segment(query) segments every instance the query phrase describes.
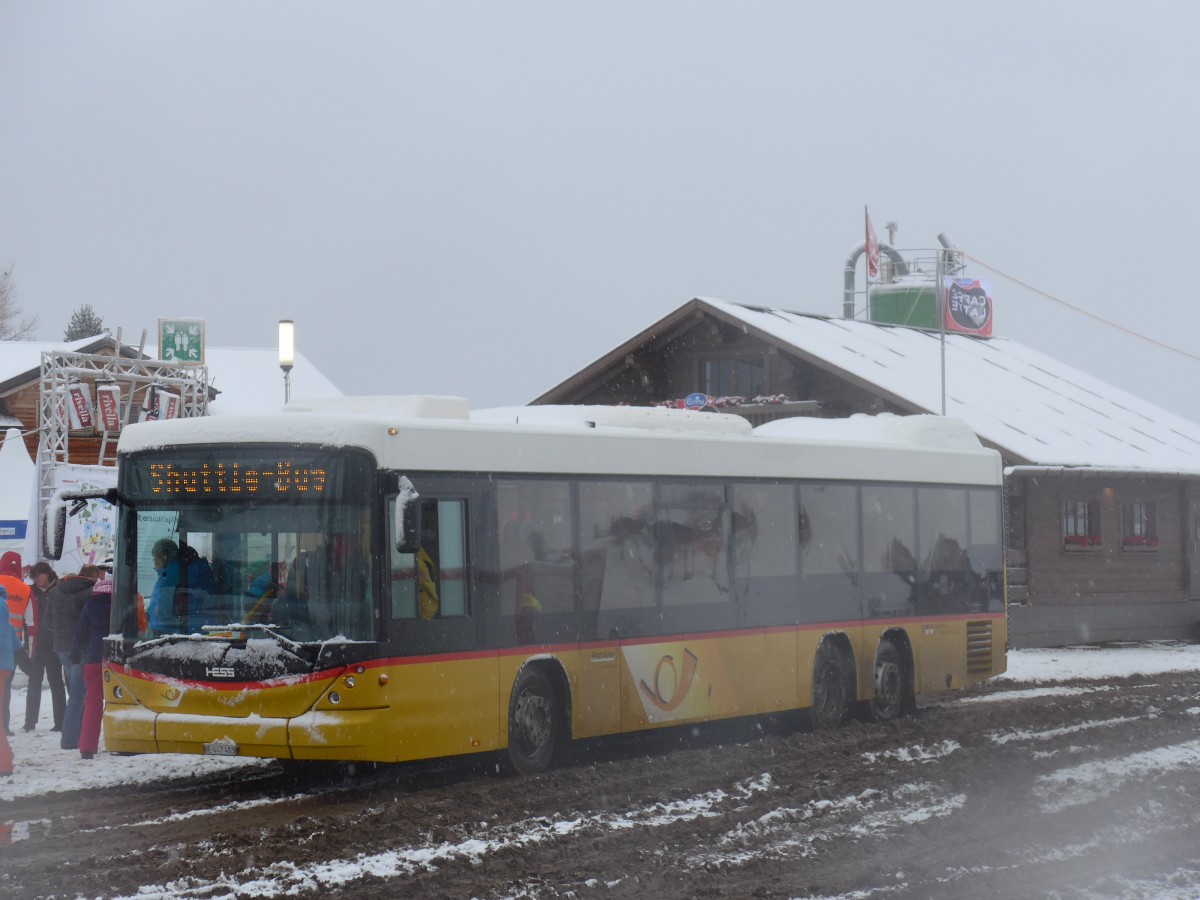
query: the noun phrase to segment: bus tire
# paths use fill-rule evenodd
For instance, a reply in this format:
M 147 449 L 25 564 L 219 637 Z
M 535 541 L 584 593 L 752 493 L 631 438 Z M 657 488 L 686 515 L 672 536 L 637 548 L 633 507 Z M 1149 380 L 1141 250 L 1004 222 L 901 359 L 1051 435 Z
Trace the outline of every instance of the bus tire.
M 830 730 L 841 726 L 848 718 L 851 702 L 851 675 L 843 655 L 833 641 L 826 640 L 822 643 L 817 653 L 814 666 L 811 709 L 810 714 L 814 728 L 818 730 Z
M 508 755 L 512 768 L 521 775 L 539 774 L 549 768 L 556 755 L 562 730 L 562 707 L 550 678 L 543 669 L 531 664 L 522 670 L 515 681 L 510 699 L 509 714 Z
M 905 665 L 900 651 L 892 641 L 884 639 L 879 645 L 875 656 L 872 698 L 864 704 L 867 718 L 875 722 L 891 721 L 905 714 L 912 705 L 912 674 Z

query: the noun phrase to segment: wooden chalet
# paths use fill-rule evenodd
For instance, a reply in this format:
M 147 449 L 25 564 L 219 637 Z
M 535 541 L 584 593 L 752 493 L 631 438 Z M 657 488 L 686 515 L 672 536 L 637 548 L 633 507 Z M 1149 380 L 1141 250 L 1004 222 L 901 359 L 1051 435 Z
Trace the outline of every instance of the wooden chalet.
M 43 353 L 65 353 L 132 360 L 148 358 L 133 347 L 122 343 L 107 334 L 72 342 L 0 341 L 3 362 L 0 368 L 0 426 L 20 429 L 31 458 L 37 459 L 41 421 L 41 378 Z M 102 438 L 95 428 L 70 432 L 69 437 L 72 464 L 96 465 L 99 460 Z M 90 384 L 94 393 L 96 378 L 91 377 L 82 379 Z

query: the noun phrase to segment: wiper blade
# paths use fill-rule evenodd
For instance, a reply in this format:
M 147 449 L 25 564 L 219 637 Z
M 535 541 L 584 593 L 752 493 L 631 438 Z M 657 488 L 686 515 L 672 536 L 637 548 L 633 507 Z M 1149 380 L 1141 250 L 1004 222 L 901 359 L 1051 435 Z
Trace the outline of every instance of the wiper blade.
M 302 656 L 303 645 L 283 635 L 280 631 L 278 626 L 271 624 L 232 623 L 227 625 L 208 625 L 201 628 L 202 634 L 198 639 L 230 639 L 234 634 L 249 632 L 260 632 L 273 639 L 285 648 L 299 656 Z

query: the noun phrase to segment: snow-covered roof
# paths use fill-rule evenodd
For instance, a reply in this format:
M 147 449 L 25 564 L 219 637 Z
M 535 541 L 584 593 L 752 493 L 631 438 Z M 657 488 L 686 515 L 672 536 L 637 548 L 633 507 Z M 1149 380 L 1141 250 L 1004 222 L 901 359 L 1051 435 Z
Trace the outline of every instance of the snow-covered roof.
M 251 415 L 279 411 L 283 406 L 283 374 L 278 364 L 277 348 L 236 348 L 207 346 L 204 352 L 210 383 L 220 393 L 209 405 L 209 415 Z M 39 378 L 42 352 L 91 352 L 105 345 L 115 346 L 115 340 L 104 335 L 72 342 L 0 341 L 0 385 L 19 387 Z M 343 393 L 301 353 L 296 351 L 290 378 L 292 399 L 320 399 L 341 397 Z M 157 359 L 157 346 L 149 343 L 144 350 L 147 359 Z M 124 344 L 124 351 L 136 356 L 137 346 Z
M 110 340 L 105 336 L 97 336 L 69 342 L 65 341 L 46 342 L 38 341 L 0 341 L 0 385 L 16 379 L 26 380 L 23 376 L 31 376 L 35 379 L 39 376 L 43 352 L 55 351 L 68 352 L 88 352 Z
M 206 347 L 205 361 L 212 386 L 221 393 L 209 404 L 209 414 L 214 416 L 259 414 L 278 411 L 284 407 L 283 375 L 278 363 L 277 348 L 240 348 Z M 292 401 L 343 397 L 342 392 L 297 350 L 290 376 Z M 147 352 L 152 355 L 156 353 L 156 348 L 149 348 Z
M 945 335 L 946 415 L 965 420 L 980 438 L 1013 457 L 1035 465 L 1200 474 L 1200 426 L 1009 338 L 982 339 L 958 334 Z M 739 323 L 834 374 L 859 383 L 913 411 L 941 412 L 941 338 L 936 332 L 750 306 L 706 298 L 696 302 L 728 321 Z

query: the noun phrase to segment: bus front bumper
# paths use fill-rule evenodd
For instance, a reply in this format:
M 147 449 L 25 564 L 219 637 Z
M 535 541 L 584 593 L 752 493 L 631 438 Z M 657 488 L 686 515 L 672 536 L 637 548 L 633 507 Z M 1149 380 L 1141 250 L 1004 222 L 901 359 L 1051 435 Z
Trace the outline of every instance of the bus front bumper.
M 155 713 L 140 706 L 109 705 L 104 714 L 105 749 L 119 753 L 176 753 L 234 757 L 284 758 L 323 760 L 386 760 L 389 756 L 381 741 L 386 732 L 387 709 L 312 711 L 295 718 L 197 716 L 171 713 Z M 371 736 L 382 746 L 364 742 Z

